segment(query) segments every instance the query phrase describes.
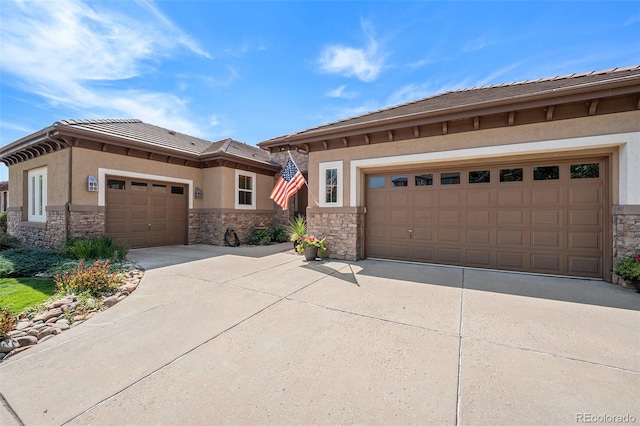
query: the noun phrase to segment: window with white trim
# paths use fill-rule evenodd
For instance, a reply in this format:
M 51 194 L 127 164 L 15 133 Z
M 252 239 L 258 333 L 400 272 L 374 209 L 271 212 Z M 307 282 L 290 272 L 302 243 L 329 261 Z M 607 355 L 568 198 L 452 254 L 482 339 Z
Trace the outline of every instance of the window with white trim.
M 235 172 L 235 209 L 256 209 L 255 193 L 256 179 L 256 173 L 237 170 Z
M 27 203 L 28 213 L 28 221 L 41 222 L 46 222 L 47 190 L 47 168 L 45 167 L 31 170 L 27 173 L 28 182 L 28 199 Z
M 320 174 L 319 178 L 320 186 L 319 190 L 320 198 L 320 206 L 325 207 L 342 207 L 343 203 L 343 161 L 333 161 L 335 162 L 319 163 Z

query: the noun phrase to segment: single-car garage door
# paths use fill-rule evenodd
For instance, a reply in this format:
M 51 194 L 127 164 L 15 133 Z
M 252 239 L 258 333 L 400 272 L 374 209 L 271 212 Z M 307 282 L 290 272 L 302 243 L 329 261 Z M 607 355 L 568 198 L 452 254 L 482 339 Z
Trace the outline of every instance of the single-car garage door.
M 368 257 L 384 258 L 485 268 L 602 278 L 604 273 L 608 195 L 606 158 L 584 158 L 572 160 L 553 160 L 440 168 L 426 167 L 400 172 L 367 174 L 367 190 L 366 249 Z
M 183 244 L 187 243 L 187 187 L 182 184 L 150 181 L 117 177 L 107 177 L 105 222 L 106 234 L 113 236 L 120 242 L 126 243 L 130 248 L 136 248 L 168 245 Z

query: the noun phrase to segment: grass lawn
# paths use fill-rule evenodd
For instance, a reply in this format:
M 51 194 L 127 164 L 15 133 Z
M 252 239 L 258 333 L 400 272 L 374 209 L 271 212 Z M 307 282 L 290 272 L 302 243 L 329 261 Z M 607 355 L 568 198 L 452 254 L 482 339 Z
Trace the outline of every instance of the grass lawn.
M 55 292 L 55 282 L 53 278 L 46 278 L 25 277 L 21 278 L 4 278 L 0 279 L 0 305 L 9 309 L 16 314 L 23 312 L 26 308 L 34 306 L 49 299 Z

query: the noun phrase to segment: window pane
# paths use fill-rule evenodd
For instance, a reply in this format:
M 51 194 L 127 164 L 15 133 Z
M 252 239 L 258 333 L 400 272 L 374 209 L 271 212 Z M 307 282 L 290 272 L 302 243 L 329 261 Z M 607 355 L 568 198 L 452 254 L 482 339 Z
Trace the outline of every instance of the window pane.
M 486 183 L 490 182 L 490 171 L 486 170 L 484 171 L 473 171 L 469 172 L 469 182 L 470 184 L 479 183 Z
M 39 175 L 38 178 L 39 182 L 38 189 L 38 207 L 39 215 L 43 215 L 43 206 L 44 202 L 43 197 L 43 175 Z
M 153 184 L 152 187 L 152 191 L 155 193 L 166 193 L 167 191 L 167 187 L 166 185 L 158 184 Z
M 337 203 L 337 188 L 338 172 L 337 168 L 325 169 L 325 203 Z
M 171 189 L 171 193 L 174 194 L 183 195 L 184 193 L 184 187 L 172 186 Z
M 31 205 L 32 215 L 36 215 L 36 193 L 35 195 L 36 189 L 36 180 L 35 176 L 32 176 L 31 183 Z
M 369 180 L 369 188 L 382 188 L 386 186 L 386 178 L 384 177 L 370 177 Z
M 452 172 L 448 173 L 442 173 L 441 176 L 441 185 L 458 184 L 460 184 L 460 173 L 458 172 Z
M 599 163 L 591 163 L 589 164 L 579 164 L 570 166 L 570 175 L 571 179 L 594 178 L 599 178 Z
M 506 182 L 523 181 L 523 168 L 515 168 L 511 169 L 500 169 L 500 182 Z
M 131 190 L 135 191 L 146 192 L 148 187 L 147 183 L 131 181 Z
M 336 185 L 337 183 L 337 169 L 327 169 L 325 173 L 325 184 L 328 185 Z
M 239 204 L 242 205 L 252 205 L 252 192 L 246 191 L 239 191 Z
M 250 176 L 246 176 L 240 175 L 239 178 L 239 189 L 253 190 L 252 189 L 252 177 Z
M 334 186 L 331 188 L 330 199 L 328 202 L 335 203 L 337 203 L 337 188 L 338 187 Z
M 392 179 L 392 187 L 404 187 L 408 186 L 408 176 L 404 175 L 406 176 L 393 176 Z
M 423 174 L 419 175 L 415 175 L 415 186 L 429 186 L 433 185 L 433 174 Z
M 533 177 L 534 181 L 541 180 L 555 180 L 559 179 L 559 166 L 547 166 L 543 167 L 533 167 Z
M 110 179 L 108 180 L 107 181 L 107 188 L 109 189 L 124 190 L 125 188 L 125 181 L 121 180 L 118 180 Z

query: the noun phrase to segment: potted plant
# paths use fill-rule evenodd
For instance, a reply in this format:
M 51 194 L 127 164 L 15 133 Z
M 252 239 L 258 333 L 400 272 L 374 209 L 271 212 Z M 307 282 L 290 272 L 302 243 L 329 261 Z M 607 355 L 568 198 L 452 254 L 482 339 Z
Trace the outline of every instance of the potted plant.
M 306 220 L 304 216 L 297 216 L 292 220 L 291 220 L 287 228 L 287 232 L 289 235 L 289 240 L 293 242 L 295 248 L 297 248 L 300 241 L 307 233 L 307 224 Z
M 616 265 L 614 269 L 614 273 L 624 280 L 631 282 L 631 284 L 636 290 L 636 291 L 640 292 L 640 253 L 633 256 L 625 259 L 620 262 Z
M 318 239 L 313 236 L 306 235 L 301 238 L 300 243 L 296 248 L 299 254 L 304 254 L 306 261 L 315 260 L 319 255 L 323 255 L 326 250 L 325 239 Z

